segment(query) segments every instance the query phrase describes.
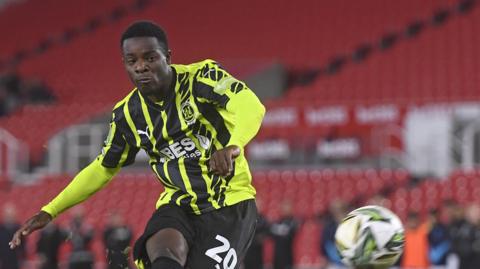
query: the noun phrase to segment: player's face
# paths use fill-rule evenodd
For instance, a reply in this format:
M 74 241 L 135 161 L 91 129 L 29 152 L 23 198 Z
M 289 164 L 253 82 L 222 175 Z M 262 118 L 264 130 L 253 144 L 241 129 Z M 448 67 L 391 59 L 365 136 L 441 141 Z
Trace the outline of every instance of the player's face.
M 136 37 L 126 39 L 123 43 L 122 51 L 123 53 L 123 61 L 128 74 L 133 84 L 145 95 L 161 95 L 169 88 L 170 60 L 170 51 L 165 55 L 157 39 L 153 37 Z

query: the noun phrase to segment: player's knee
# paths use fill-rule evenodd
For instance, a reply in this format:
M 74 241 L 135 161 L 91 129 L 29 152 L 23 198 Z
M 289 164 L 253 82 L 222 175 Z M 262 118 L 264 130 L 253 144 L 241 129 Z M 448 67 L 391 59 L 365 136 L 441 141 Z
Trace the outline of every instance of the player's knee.
M 187 256 L 188 252 L 188 245 L 183 235 L 178 231 L 174 229 L 169 228 L 161 230 L 148 239 L 146 244 L 146 248 L 150 261 L 154 261 L 161 257 L 166 257 L 171 259 L 177 261 L 180 265 L 185 266 Z

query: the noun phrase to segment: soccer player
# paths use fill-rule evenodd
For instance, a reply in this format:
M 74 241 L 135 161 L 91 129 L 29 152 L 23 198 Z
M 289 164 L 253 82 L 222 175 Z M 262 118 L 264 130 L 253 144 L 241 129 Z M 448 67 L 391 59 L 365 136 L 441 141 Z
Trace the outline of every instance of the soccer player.
M 254 93 L 242 82 L 234 78 L 213 60 L 206 60 L 188 65 L 171 64 L 171 56 L 166 35 L 160 27 L 148 21 L 138 21 L 129 26 L 121 37 L 121 47 L 124 65 L 131 80 L 136 87 L 114 107 L 109 133 L 101 153 L 93 162 L 80 172 L 62 192 L 30 219 L 15 233 L 10 244 L 11 249 L 19 246 L 23 237 L 44 226 L 65 210 L 85 200 L 108 183 L 121 167 L 133 163 L 137 152 L 143 148 L 149 155 L 151 168 L 165 188 L 157 202 L 155 211 L 146 226 L 144 233 L 136 242 L 133 253 L 136 265 L 140 268 L 167 269 L 206 269 L 210 268 L 233 269 L 238 267 L 253 237 L 256 223 L 255 190 L 251 183 L 251 176 L 243 149 L 259 130 L 265 109 Z

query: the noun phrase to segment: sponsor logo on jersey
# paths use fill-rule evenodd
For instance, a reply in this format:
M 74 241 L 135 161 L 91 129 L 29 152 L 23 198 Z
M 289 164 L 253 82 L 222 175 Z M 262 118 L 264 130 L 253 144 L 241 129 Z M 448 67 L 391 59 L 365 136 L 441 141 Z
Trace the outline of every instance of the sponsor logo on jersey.
M 177 159 L 182 157 L 187 158 L 197 158 L 201 156 L 201 152 L 197 149 L 194 142 L 190 138 L 186 137 L 167 146 L 160 150 L 161 153 L 167 158 L 171 160 L 173 159 Z M 166 162 L 165 161 L 164 157 L 159 161 L 164 162 Z

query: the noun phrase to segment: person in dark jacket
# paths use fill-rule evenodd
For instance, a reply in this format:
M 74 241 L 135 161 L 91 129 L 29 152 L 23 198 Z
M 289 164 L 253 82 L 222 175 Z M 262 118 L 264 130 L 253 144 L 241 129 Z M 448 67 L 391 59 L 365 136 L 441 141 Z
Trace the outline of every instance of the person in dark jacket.
M 471 238 L 473 227 L 467 220 L 466 221 L 464 207 L 460 206 L 456 201 L 450 200 L 444 203 L 444 207 L 448 216 L 449 221 L 448 226 L 449 236 L 451 239 L 452 247 L 451 249 L 453 254 L 457 255 L 459 262 L 459 269 L 467 269 L 472 252 L 471 245 Z
M 128 258 L 131 249 L 130 245 L 132 240 L 133 235 L 131 230 L 125 222 L 123 216 L 118 213 L 119 212 L 115 212 L 110 216 L 109 223 L 105 228 L 103 234 L 103 241 L 105 246 L 107 250 L 107 257 L 108 269 L 122 269 L 131 268 Z
M 274 269 L 292 269 L 294 264 L 293 245 L 296 233 L 299 226 L 299 222 L 293 215 L 293 206 L 290 200 L 284 200 L 281 205 L 281 213 L 282 215 L 280 219 L 272 224 L 270 228 L 271 233 L 274 241 Z
M 82 206 L 74 209 L 73 216 L 70 227 L 71 231 L 71 238 L 70 242 L 72 246 L 72 251 L 69 258 L 69 269 L 92 269 L 95 261 L 93 253 L 90 248 L 91 243 L 93 239 L 94 234 L 94 230 L 90 225 L 85 222 L 84 217 L 83 210 Z
M 431 228 L 428 234 L 429 252 L 429 258 L 431 266 L 440 266 L 445 267 L 447 264 L 447 258 L 451 250 L 451 241 L 449 237 L 449 231 L 446 225 L 440 221 L 439 211 L 435 209 L 429 212 L 429 216 Z
M 21 267 L 21 262 L 25 255 L 25 249 L 23 246 L 19 249 L 11 250 L 8 245 L 9 240 L 20 226 L 16 218 L 16 211 L 15 207 L 11 204 L 6 203 L 3 208 L 3 217 L 0 223 L 0 269 L 17 269 Z
M 327 262 L 327 268 L 345 268 L 342 262 L 335 245 L 335 236 L 336 230 L 339 224 L 346 215 L 347 214 L 348 206 L 346 203 L 340 200 L 335 200 L 330 204 L 329 211 L 323 218 L 323 230 L 321 234 L 321 238 L 320 245 L 321 254 L 326 258 Z
M 59 250 L 62 244 L 67 240 L 68 236 L 68 232 L 62 229 L 54 223 L 50 223 L 45 229 L 41 231 L 39 239 L 37 242 L 37 253 L 40 258 L 40 269 L 57 269 L 59 260 L 58 261 Z

